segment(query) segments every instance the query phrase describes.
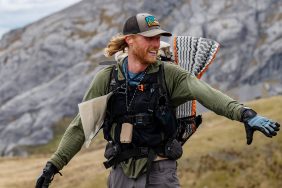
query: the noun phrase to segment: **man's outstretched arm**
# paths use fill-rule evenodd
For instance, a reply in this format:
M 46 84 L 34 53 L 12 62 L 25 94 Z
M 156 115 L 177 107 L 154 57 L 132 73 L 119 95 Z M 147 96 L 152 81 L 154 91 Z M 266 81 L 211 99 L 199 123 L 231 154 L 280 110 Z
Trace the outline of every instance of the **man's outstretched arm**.
M 200 80 L 183 69 L 174 65 L 166 64 L 165 69 L 166 73 L 166 80 L 171 97 L 173 105 L 177 106 L 189 100 L 195 99 L 199 102 L 204 106 L 217 114 L 224 116 L 232 120 L 243 122 L 245 126 L 247 138 L 247 143 L 251 144 L 253 136 L 254 131 L 258 130 L 268 137 L 275 136 L 279 130 L 280 125 L 278 123 L 256 114 L 254 111 L 248 108 L 242 104 L 219 91 L 213 88 L 206 83 Z
M 190 78 L 190 86 L 195 85 L 193 89 L 190 87 L 193 94 L 192 94 L 198 101 L 209 109 L 220 115 L 222 115 L 230 119 L 236 120 L 244 123 L 245 128 L 246 132 L 247 144 L 250 145 L 253 139 L 253 134 L 256 130 L 262 132 L 265 136 L 269 137 L 276 136 L 279 130 L 280 124 L 276 122 L 265 117 L 259 115 L 253 110 L 243 105 L 238 103 L 238 102 L 217 90 L 214 89 L 207 84 L 196 78 Z

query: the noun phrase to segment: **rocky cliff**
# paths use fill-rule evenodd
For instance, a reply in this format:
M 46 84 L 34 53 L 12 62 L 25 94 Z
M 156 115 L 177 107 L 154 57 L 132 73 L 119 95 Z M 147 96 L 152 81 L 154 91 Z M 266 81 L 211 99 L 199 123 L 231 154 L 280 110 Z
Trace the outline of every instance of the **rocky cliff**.
M 77 105 L 81 100 L 85 91 L 96 73 L 101 67 L 97 63 L 104 60 L 103 50 L 110 37 L 121 31 L 122 24 L 126 18 L 138 12 L 149 12 L 157 16 L 165 29 L 170 30 L 175 35 L 189 35 L 210 38 L 216 40 L 221 44 L 221 48 L 214 63 L 203 78 L 213 86 L 241 100 L 245 100 L 272 95 L 282 94 L 282 2 L 278 0 L 240 0 L 236 1 L 230 0 L 168 0 L 164 1 L 150 0 L 102 0 L 85 0 L 66 9 L 24 27 L 12 31 L 4 35 L 0 41 L 0 155 L 23 155 L 27 153 L 19 146 L 26 145 L 34 145 L 47 143 L 52 137 L 52 126 L 63 117 L 73 117 L 78 111 Z

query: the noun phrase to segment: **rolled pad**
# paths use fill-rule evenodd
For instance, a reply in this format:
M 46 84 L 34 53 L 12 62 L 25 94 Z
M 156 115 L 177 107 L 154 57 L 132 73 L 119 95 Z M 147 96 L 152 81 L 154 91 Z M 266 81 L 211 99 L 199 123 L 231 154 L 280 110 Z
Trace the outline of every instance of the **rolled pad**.
M 174 51 L 175 63 L 177 64 L 198 78 L 201 78 L 204 73 L 208 68 L 208 67 L 213 61 L 220 46 L 218 42 L 208 39 L 199 37 L 183 36 L 174 36 Z M 193 100 L 185 103 L 177 108 L 177 116 L 178 118 L 196 115 L 196 101 Z

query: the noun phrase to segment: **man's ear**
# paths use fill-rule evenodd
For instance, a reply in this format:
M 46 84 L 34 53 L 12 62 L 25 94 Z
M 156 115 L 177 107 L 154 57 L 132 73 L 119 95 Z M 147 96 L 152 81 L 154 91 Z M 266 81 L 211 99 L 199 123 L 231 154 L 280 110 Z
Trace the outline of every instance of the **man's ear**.
M 133 42 L 133 37 L 134 39 L 133 35 L 129 35 L 125 37 L 125 42 L 129 45 L 127 46 L 131 46 Z

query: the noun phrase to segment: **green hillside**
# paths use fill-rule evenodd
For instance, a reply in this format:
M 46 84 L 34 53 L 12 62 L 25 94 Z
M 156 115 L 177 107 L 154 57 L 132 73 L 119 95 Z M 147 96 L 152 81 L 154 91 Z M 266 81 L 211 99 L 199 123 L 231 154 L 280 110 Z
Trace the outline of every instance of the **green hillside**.
M 278 188 L 282 187 L 282 136 L 281 132 L 275 137 L 270 139 L 259 133 L 255 133 L 253 144 L 249 146 L 246 143 L 244 126 L 240 123 L 218 116 L 210 112 L 203 114 L 203 124 L 185 145 L 183 157 L 178 162 L 178 173 L 182 187 L 205 188 Z M 102 145 L 103 145 L 101 134 L 99 139 L 93 143 L 90 149 L 84 149 L 77 155 L 74 158 L 62 172 L 63 176 L 61 177 L 57 175 L 51 187 L 73 187 L 88 188 L 92 187 L 99 188 L 106 187 L 106 178 L 109 171 L 104 169 L 102 162 L 104 162 Z M 30 149 L 33 153 L 30 157 L 20 158 L 0 158 L 0 188 L 34 187 L 34 183 L 36 178 L 40 173 L 44 165 L 50 156 L 50 151 L 54 151 L 62 133 L 58 128 L 56 138 L 48 145 L 43 146 Z M 248 103 L 249 106 L 253 108 L 262 115 L 276 120 L 282 123 L 282 96 L 277 96 L 272 98 L 262 99 Z

